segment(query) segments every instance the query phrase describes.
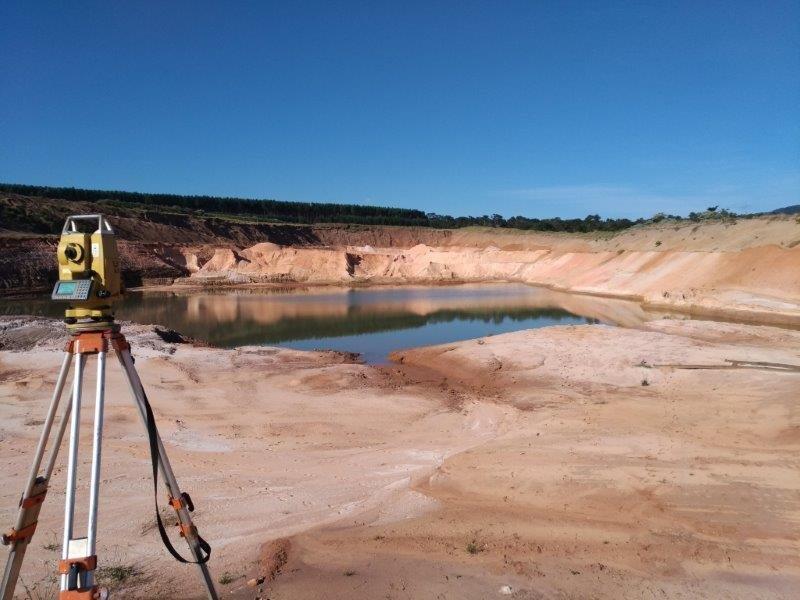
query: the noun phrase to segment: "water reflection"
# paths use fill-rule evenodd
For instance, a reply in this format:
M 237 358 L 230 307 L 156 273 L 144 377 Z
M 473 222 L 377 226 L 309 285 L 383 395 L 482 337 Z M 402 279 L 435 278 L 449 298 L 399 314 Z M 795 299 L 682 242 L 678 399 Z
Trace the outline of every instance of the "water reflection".
M 361 289 L 331 288 L 210 292 L 163 293 L 129 293 L 120 303 L 117 310 L 118 318 L 135 322 L 161 324 L 221 347 L 270 344 L 306 349 L 321 348 L 360 352 L 368 362 L 382 362 L 390 351 L 405 347 L 442 343 L 549 325 L 603 322 L 634 325 L 646 320 L 643 311 L 633 303 L 568 295 L 518 284 L 491 284 L 436 287 L 368 288 Z M 63 308 L 47 299 L 0 301 L 0 314 L 35 314 L 59 316 Z

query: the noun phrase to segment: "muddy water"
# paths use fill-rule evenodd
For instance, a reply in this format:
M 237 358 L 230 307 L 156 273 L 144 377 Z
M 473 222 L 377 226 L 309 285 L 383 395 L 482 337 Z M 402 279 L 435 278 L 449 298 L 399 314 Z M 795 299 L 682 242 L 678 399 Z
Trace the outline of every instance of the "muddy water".
M 397 349 L 443 343 L 538 327 L 602 322 L 613 324 L 632 325 L 645 319 L 636 305 L 573 296 L 519 284 L 487 284 L 426 287 L 378 288 L 331 288 L 271 290 L 242 290 L 219 292 L 130 292 L 118 305 L 117 318 L 136 322 L 160 324 L 221 347 L 248 345 L 276 345 L 300 349 L 333 349 L 361 353 L 368 363 L 383 363 L 389 352 Z M 0 300 L 0 314 L 31 314 L 59 316 L 64 307 L 45 299 Z

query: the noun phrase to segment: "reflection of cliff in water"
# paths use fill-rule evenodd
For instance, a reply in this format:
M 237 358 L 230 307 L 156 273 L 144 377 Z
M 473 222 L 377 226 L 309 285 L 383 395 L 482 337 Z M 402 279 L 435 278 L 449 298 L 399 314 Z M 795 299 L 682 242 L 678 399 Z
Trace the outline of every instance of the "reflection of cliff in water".
M 233 346 L 255 344 L 274 344 L 311 338 L 331 338 L 417 328 L 433 324 L 450 323 L 458 321 L 493 323 L 498 324 L 507 319 L 521 323 L 525 321 L 532 322 L 538 319 L 575 322 L 576 316 L 558 309 L 546 310 L 533 310 L 518 309 L 511 311 L 496 310 L 488 314 L 483 311 L 441 311 L 428 315 L 418 315 L 406 313 L 376 313 L 353 311 L 335 318 L 311 317 L 288 318 L 266 325 L 251 321 L 240 321 L 233 327 L 228 323 L 218 323 L 212 326 L 203 327 L 204 331 L 195 333 L 196 337 L 213 340 L 213 344 L 221 346 Z M 590 318 L 586 318 L 584 322 L 595 322 Z
M 204 293 L 165 297 L 146 294 L 133 306 L 119 306 L 118 313 L 135 322 L 164 323 L 188 335 L 207 340 L 214 345 L 229 346 L 252 344 L 275 344 L 302 339 L 339 337 L 417 328 L 435 324 L 479 321 L 489 324 L 507 320 L 519 323 L 519 328 L 535 327 L 538 320 L 547 320 L 548 324 L 604 321 L 612 323 L 617 320 L 607 316 L 621 310 L 587 310 L 593 299 L 570 299 L 575 308 L 560 306 L 568 295 L 516 284 L 503 285 L 416 288 L 321 289 L 291 294 L 210 294 Z M 636 305 L 623 302 L 630 313 Z M 637 314 L 633 320 L 639 323 L 644 319 Z
M 415 329 L 452 323 L 454 328 L 472 333 L 481 328 L 465 326 L 486 323 L 486 331 L 521 329 L 545 325 L 601 322 L 633 326 L 647 319 L 639 305 L 630 302 L 566 294 L 519 284 L 490 284 L 429 287 L 343 288 L 313 288 L 302 290 L 242 290 L 218 292 L 151 292 L 127 294 L 116 307 L 118 319 L 140 323 L 164 325 L 212 344 L 226 347 L 253 344 L 275 344 L 306 339 L 337 338 L 357 335 Z M 62 315 L 64 306 L 47 299 L 8 301 L 0 305 L 0 314 L 38 314 L 57 317 Z M 502 328 L 491 326 L 504 323 Z

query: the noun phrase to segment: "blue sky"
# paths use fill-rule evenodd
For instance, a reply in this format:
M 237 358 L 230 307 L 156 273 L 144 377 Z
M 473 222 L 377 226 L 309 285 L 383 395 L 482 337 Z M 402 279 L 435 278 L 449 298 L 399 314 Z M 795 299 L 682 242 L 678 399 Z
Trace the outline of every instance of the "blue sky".
M 81 187 L 404 206 L 443 213 L 548 216 L 649 216 L 659 211 L 685 214 L 716 203 L 736 211 L 757 211 L 800 202 L 800 2 L 532 2 L 114 2 L 34 3 L 5 0 L 0 6 L 0 181 Z

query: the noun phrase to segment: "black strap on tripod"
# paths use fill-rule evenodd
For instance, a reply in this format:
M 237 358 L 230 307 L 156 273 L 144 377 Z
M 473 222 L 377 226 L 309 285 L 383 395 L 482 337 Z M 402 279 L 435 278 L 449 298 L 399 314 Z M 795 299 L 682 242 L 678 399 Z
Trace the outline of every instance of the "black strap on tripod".
M 145 392 L 142 386 L 141 390 L 145 408 L 153 475 L 155 509 L 156 521 L 163 544 L 173 557 L 181 563 L 202 564 L 209 560 L 211 552 L 211 546 L 194 531 L 198 541 L 199 555 L 198 560 L 189 560 L 181 556 L 170 541 L 166 531 L 160 514 L 158 502 L 158 466 L 160 453 L 158 443 L 158 435 L 154 415 Z M 192 512 L 193 506 L 187 494 L 181 494 L 188 500 L 187 507 Z

